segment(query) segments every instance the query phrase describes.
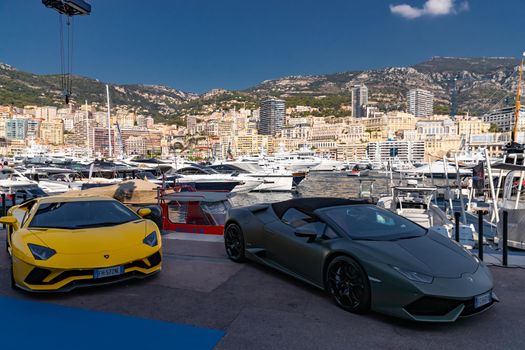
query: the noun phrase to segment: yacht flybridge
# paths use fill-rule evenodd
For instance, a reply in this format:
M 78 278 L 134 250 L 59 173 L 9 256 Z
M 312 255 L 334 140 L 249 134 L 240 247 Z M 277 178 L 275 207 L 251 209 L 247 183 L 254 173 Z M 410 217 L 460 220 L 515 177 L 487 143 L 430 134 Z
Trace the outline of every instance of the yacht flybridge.
M 431 229 L 451 239 L 454 237 L 454 224 L 448 217 L 445 212 L 432 201 L 437 189 L 434 187 L 418 187 L 416 181 L 416 185 L 408 186 L 397 186 L 392 188 L 392 195 L 380 198 L 377 204 L 380 207 L 387 209 L 412 221 L 428 229 Z M 477 236 L 472 225 L 460 224 L 460 243 L 466 247 L 472 248 L 475 244 Z

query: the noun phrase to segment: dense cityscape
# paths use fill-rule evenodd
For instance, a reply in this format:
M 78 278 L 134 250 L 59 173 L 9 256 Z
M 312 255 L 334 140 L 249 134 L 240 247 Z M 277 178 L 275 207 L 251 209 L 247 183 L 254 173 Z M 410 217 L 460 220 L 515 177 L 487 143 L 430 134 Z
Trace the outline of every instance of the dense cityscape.
M 351 117 L 316 117 L 317 108 L 306 106 L 287 107 L 284 100 L 270 97 L 260 100 L 260 108 L 219 110 L 207 114 L 182 116 L 186 126 L 156 123 L 151 116 L 133 113 L 115 106 L 108 115 L 107 108 L 89 104 L 78 106 L 72 104 L 63 108 L 51 106 L 0 106 L 0 151 L 5 157 L 25 154 L 31 146 L 40 145 L 52 152 L 78 157 L 123 158 L 132 156 L 169 158 L 178 154 L 192 160 L 219 160 L 263 153 L 270 154 L 307 148 L 324 157 L 343 161 L 368 159 L 372 161 L 380 161 L 394 156 L 403 162 L 419 163 L 441 158 L 449 152 L 468 146 L 472 148 L 486 148 L 493 157 L 501 156 L 504 145 L 508 143 L 515 118 L 515 106 L 495 109 L 481 116 L 463 115 L 436 115 L 433 111 L 433 93 L 422 89 L 411 89 L 407 94 L 407 110 L 383 112 L 370 100 L 367 85 L 361 84 L 351 88 L 351 104 L 342 106 L 343 110 L 351 111 Z M 523 137 L 525 118 L 520 118 L 518 128 L 518 140 Z

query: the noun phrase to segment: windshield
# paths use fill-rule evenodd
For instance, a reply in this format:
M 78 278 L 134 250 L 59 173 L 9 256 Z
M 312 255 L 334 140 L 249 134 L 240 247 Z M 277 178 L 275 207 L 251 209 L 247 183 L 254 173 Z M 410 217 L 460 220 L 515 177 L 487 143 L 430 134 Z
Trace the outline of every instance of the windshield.
M 27 188 L 26 191 L 31 195 L 34 197 L 43 197 L 48 195 L 40 188 L 38 187 L 34 187 L 32 188 Z M 22 193 L 21 193 L 22 195 L 24 194 Z
M 44 203 L 40 205 L 28 227 L 51 228 L 59 228 L 72 229 L 94 227 L 117 225 L 140 219 L 136 214 L 120 203 L 115 201 L 97 200 L 93 201 L 62 202 L 48 203 Z
M 388 211 L 372 205 L 350 205 L 320 209 L 319 212 L 327 217 L 343 230 L 350 238 L 358 240 L 393 240 L 410 238 L 422 236 L 426 233 L 426 229 L 402 217 Z

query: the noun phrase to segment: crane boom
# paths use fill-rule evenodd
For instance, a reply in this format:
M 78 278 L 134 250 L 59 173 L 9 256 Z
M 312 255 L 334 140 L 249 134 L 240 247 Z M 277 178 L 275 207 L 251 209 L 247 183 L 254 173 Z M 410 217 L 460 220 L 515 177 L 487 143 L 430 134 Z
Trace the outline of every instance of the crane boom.
M 61 14 L 69 16 L 82 15 L 89 15 L 91 12 L 91 5 L 86 2 L 82 0 L 42 0 L 43 5 L 49 8 L 54 9 Z

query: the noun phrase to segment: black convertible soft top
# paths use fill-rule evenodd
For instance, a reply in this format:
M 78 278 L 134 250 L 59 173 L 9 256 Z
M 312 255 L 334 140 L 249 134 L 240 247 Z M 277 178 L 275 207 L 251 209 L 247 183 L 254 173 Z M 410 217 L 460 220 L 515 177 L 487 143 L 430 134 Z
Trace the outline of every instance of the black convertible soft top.
M 278 217 L 281 218 L 288 209 L 294 208 L 308 215 L 313 215 L 314 211 L 320 208 L 349 205 L 362 204 L 369 204 L 370 202 L 366 200 L 354 200 L 341 198 L 319 197 L 310 197 L 306 198 L 296 198 L 280 202 L 273 203 L 271 204 L 272 208 Z

